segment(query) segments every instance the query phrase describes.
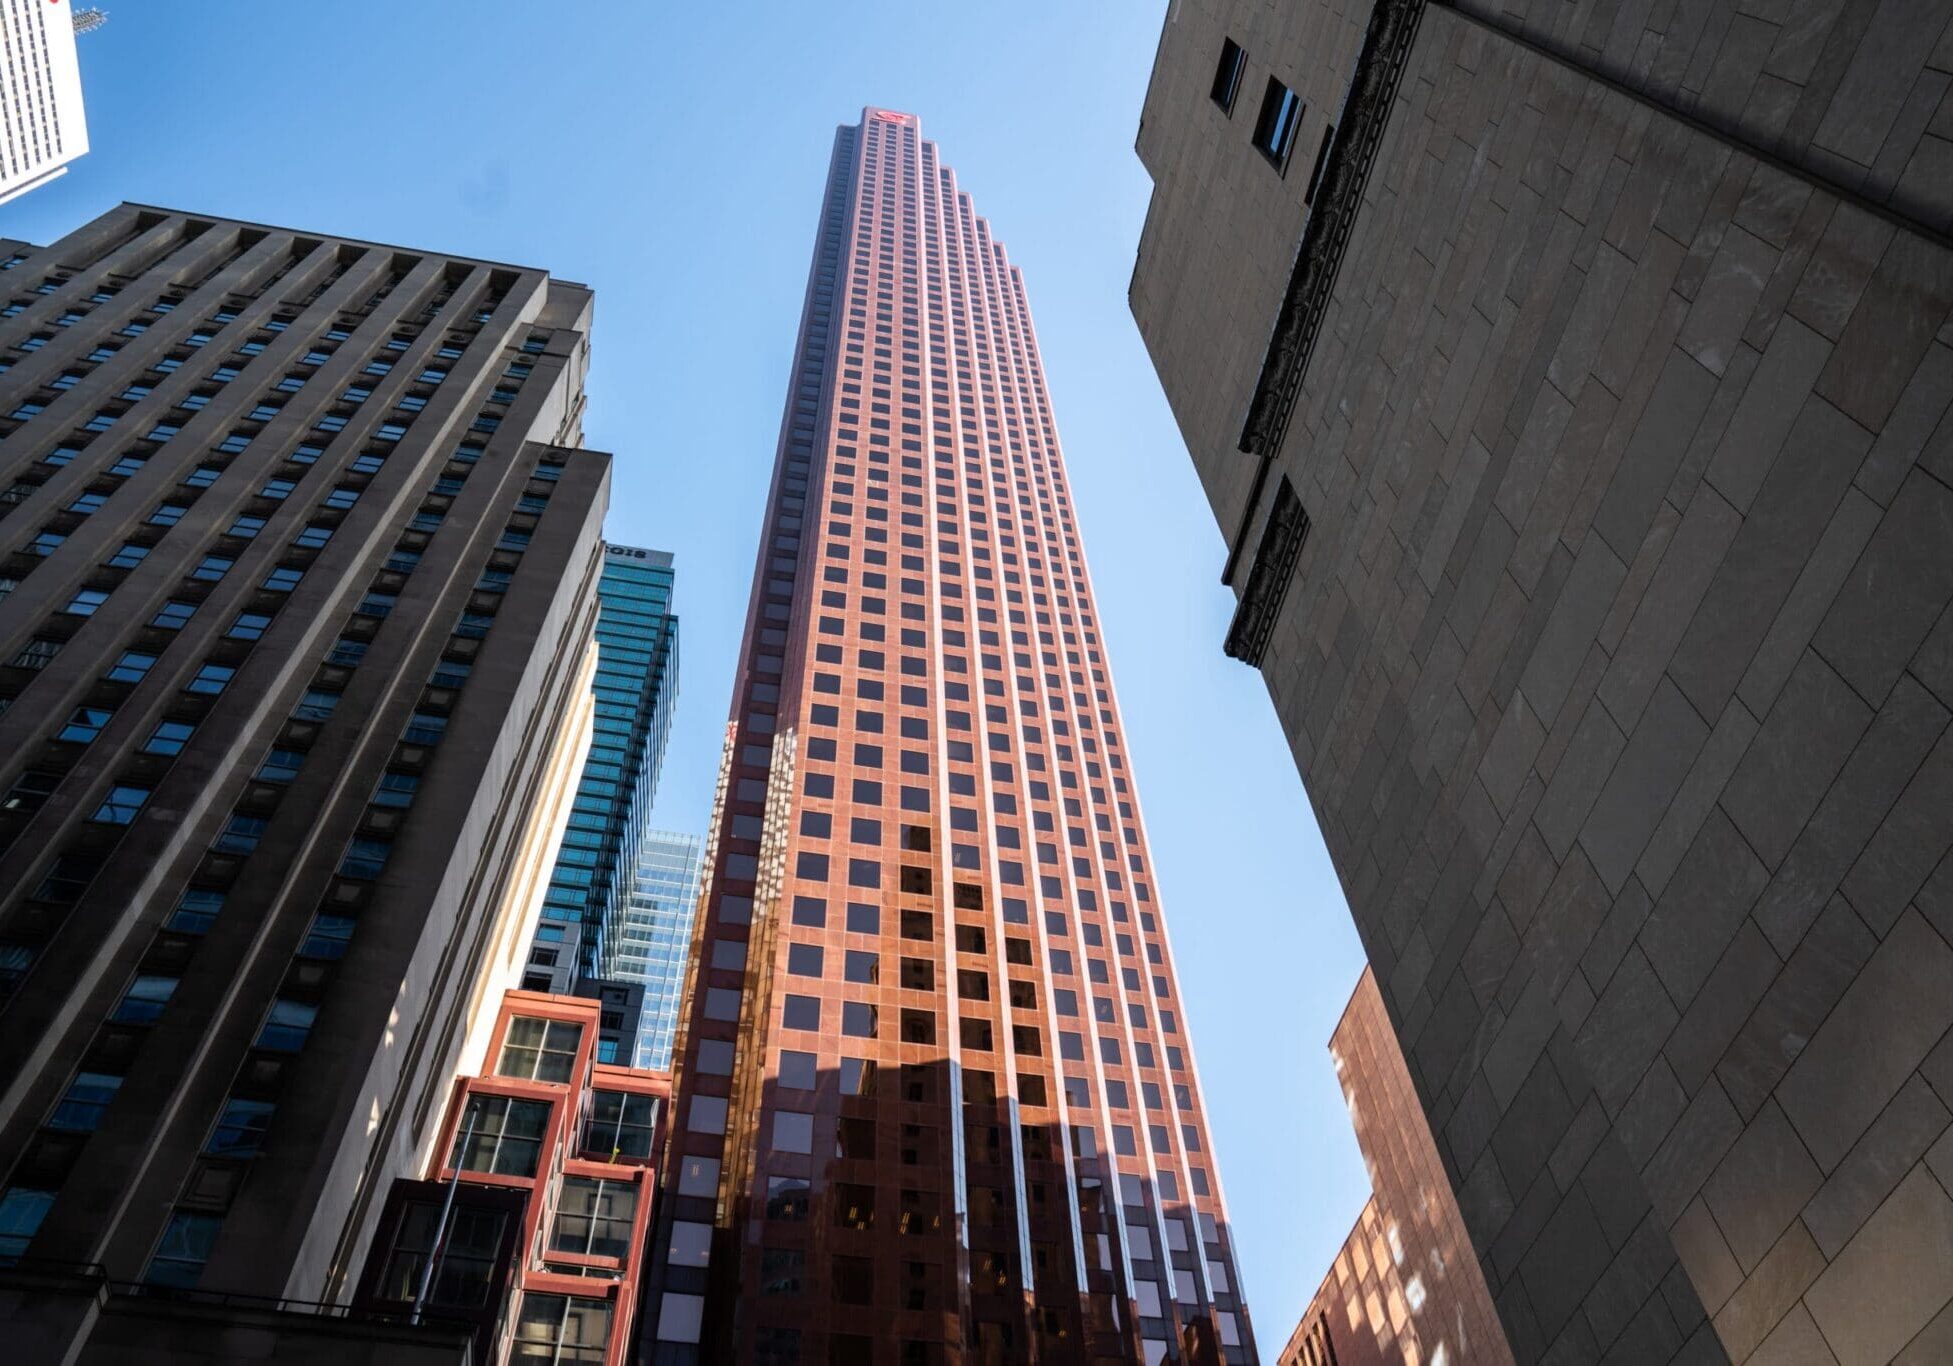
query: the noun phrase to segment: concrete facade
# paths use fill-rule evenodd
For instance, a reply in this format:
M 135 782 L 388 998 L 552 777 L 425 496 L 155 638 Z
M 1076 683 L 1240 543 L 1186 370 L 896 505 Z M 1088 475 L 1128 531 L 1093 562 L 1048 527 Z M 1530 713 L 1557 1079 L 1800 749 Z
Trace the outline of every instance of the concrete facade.
M 1167 19 L 1138 145 L 1156 184 L 1131 300 L 1228 544 L 1227 575 L 1243 602 L 1228 647 L 1263 669 L 1518 1360 L 1937 1362 L 1953 1355 L 1953 864 L 1953 616 L 1952 174 L 1953 40 L 1945 7 L 1883 0 L 1833 5 L 1273 6 L 1182 0 Z M 1286 176 L 1248 145 L 1255 102 L 1271 74 L 1308 107 Z M 1230 119 L 1207 95 L 1225 38 L 1248 52 L 1241 106 Z M 1309 174 L 1316 140 L 1334 124 L 1322 183 Z
M 390 1179 L 424 1167 L 453 1076 L 479 1064 L 504 988 L 515 984 L 587 746 L 607 457 L 578 449 L 590 292 L 534 271 L 126 204 L 47 248 L 2 242 L 0 350 L 0 549 L 0 899 L 0 1027 L 8 1041 L 0 1096 L 1 1254 L 98 1264 L 115 1280 L 343 1303 Z

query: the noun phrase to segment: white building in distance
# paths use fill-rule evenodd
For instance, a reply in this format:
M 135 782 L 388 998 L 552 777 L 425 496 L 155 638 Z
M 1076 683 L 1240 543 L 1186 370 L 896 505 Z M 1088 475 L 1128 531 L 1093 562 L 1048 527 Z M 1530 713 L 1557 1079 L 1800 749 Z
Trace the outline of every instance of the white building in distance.
M 68 163 L 86 153 L 89 148 L 75 42 L 75 24 L 69 0 L 0 0 L 0 203 L 4 203 L 64 173 Z

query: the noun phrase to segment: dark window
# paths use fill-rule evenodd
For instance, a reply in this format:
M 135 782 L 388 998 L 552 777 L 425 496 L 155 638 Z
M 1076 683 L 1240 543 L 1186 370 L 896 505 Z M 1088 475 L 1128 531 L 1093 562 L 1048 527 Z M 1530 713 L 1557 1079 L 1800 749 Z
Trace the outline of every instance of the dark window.
M 1211 90 L 1211 98 L 1227 114 L 1231 116 L 1245 64 L 1245 51 L 1231 39 L 1225 39 Z
M 1254 146 L 1279 170 L 1285 172 L 1303 110 L 1301 99 L 1279 81 L 1271 76 L 1268 81 L 1253 137 Z

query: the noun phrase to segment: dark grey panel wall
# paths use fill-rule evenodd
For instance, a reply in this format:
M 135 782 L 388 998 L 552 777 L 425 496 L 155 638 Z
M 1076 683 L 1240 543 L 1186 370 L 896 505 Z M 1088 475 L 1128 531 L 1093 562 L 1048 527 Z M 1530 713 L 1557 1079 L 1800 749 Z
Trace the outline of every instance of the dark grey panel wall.
M 1863 132 L 1891 173 L 1847 177 L 1812 131 L 1783 168 L 1447 9 L 1428 9 L 1271 486 L 1288 477 L 1315 521 L 1262 664 L 1520 1360 L 1946 1360 L 1953 1351 L 1953 865 L 1953 617 L 1952 253 L 1900 188 L 1936 146 L 1868 107 L 1845 31 L 1908 33 L 1892 82 L 1938 109 L 1945 86 L 1941 12 L 1881 5 L 1768 18 L 1771 54 L 1802 24 L 1824 35 L 1805 122 Z M 1673 83 L 1640 82 L 1695 118 L 1741 56 L 1746 15 L 1660 6 L 1566 11 L 1534 36 L 1577 52 L 1614 21 Z M 1148 261 L 1176 244 L 1148 242 L 1134 303 L 1156 357 L 1191 354 L 1200 330 L 1231 326 L 1198 306 L 1149 309 Z M 1188 433 L 1198 460 L 1238 463 L 1207 484 L 1242 489 L 1249 460 L 1209 430 Z M 1163 196 L 1186 188 L 1192 152 L 1153 168 Z M 1212 63 L 1174 50 L 1171 24 L 1161 62 Z M 1168 390 L 1199 377 L 1161 363 Z

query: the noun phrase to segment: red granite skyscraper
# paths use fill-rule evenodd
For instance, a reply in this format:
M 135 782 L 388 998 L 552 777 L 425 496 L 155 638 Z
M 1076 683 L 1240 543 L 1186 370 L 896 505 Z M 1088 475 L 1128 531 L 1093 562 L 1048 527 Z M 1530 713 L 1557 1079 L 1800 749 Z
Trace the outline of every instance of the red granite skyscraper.
M 691 976 L 674 1057 L 679 1089 L 644 1328 L 652 1362 L 913 1363 L 1255 1360 L 1164 926 L 1021 276 L 910 115 L 874 109 L 837 133 L 733 700 Z

